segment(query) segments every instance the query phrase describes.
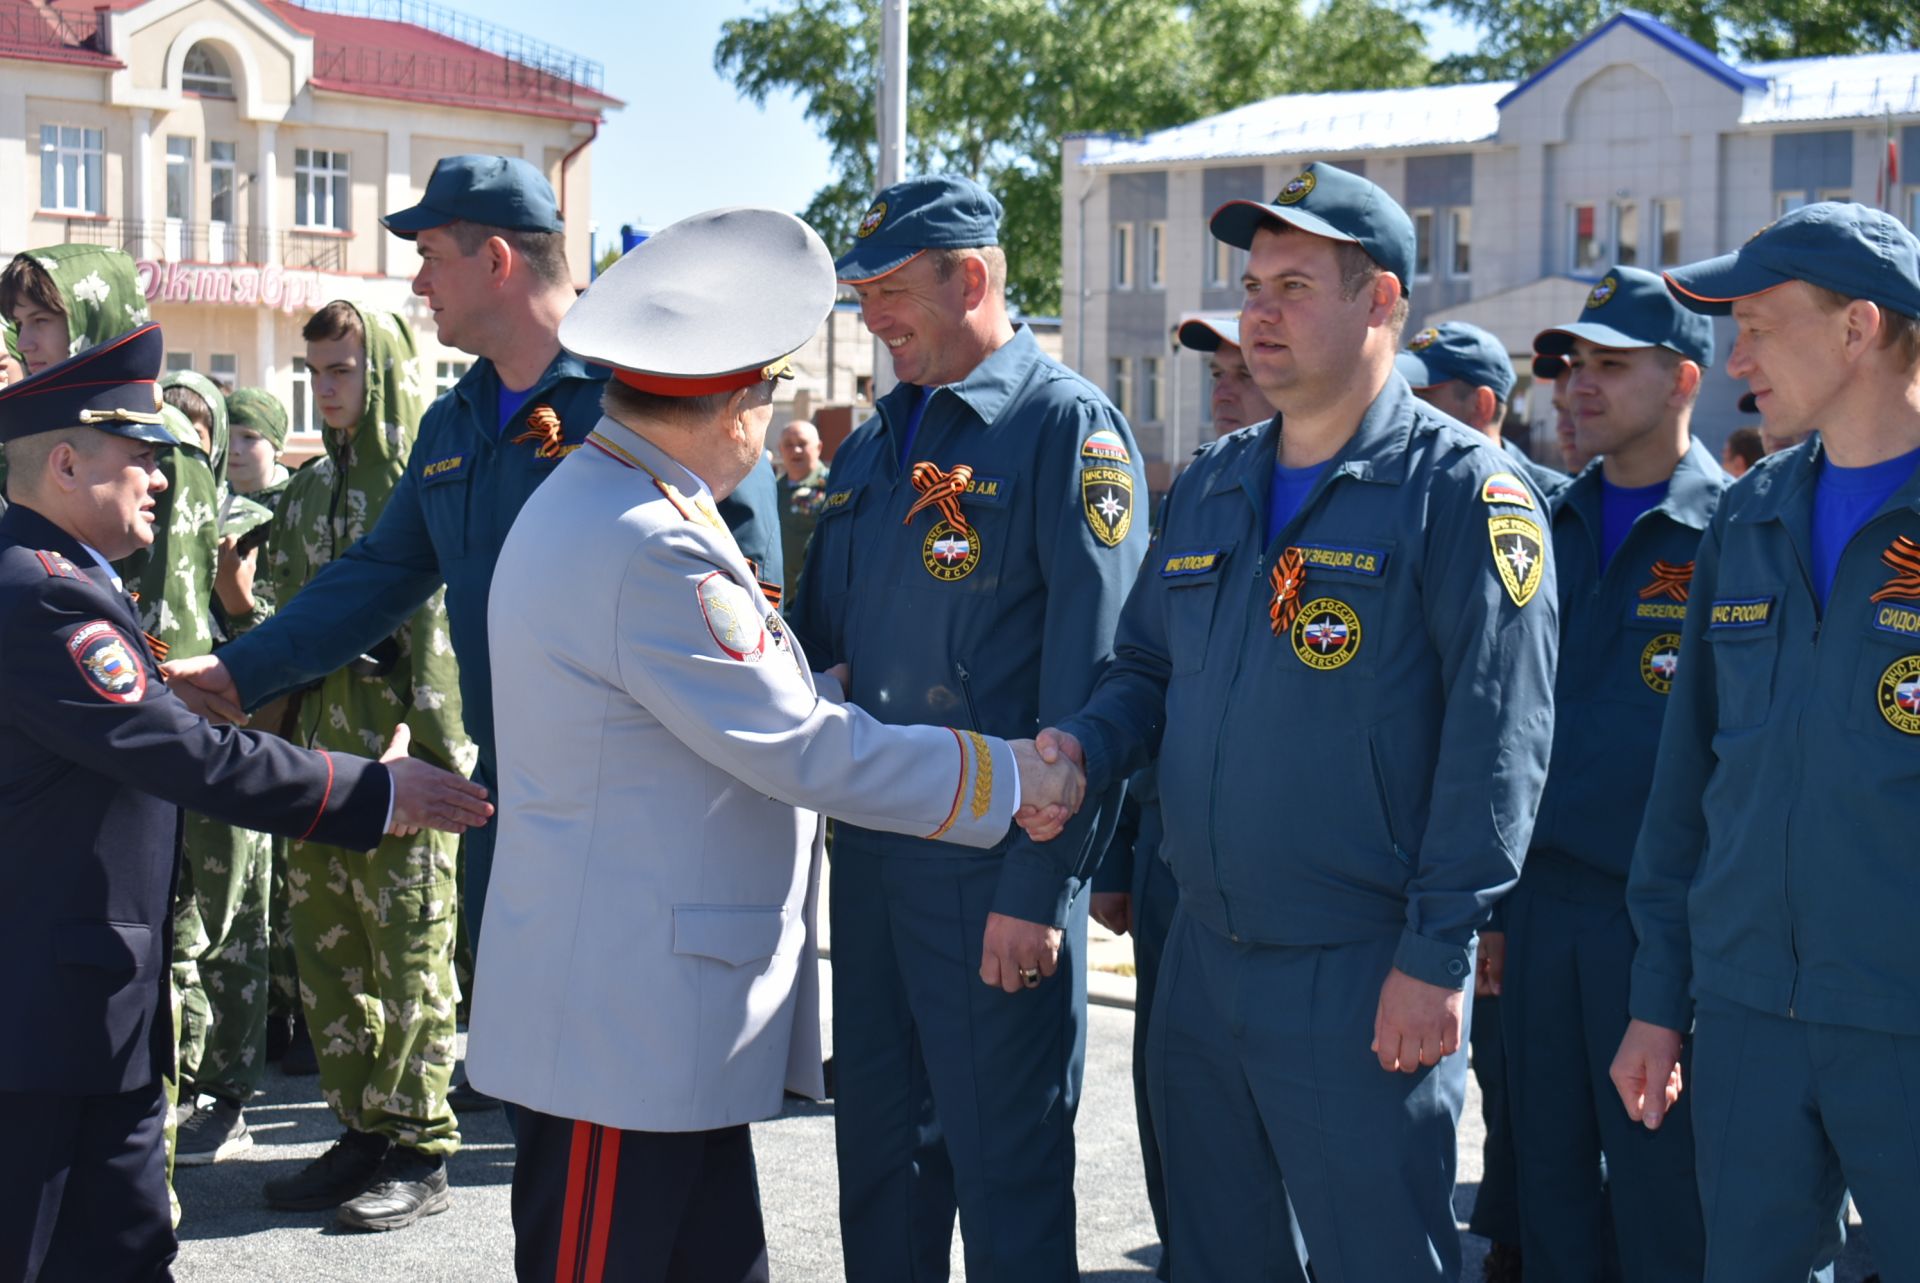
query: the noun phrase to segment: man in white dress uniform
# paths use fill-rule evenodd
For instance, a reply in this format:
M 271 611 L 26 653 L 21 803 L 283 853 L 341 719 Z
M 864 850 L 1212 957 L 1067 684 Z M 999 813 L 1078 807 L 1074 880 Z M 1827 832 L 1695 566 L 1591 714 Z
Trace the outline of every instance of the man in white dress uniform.
M 1042 765 L 1029 746 L 937 726 L 885 725 L 842 703 L 836 678 L 812 672 L 714 508 L 760 461 L 776 380 L 829 311 L 836 290 L 831 255 L 805 223 L 775 210 L 729 209 L 691 217 L 660 232 L 604 273 L 562 321 L 560 343 L 579 358 L 613 368 L 600 424 L 523 508 L 497 563 L 489 610 L 500 765 L 498 843 L 470 1032 L 469 1073 L 476 1086 L 519 1107 L 513 1209 L 520 1278 L 691 1280 L 719 1283 L 767 1277 L 748 1122 L 777 1114 L 784 1090 L 822 1095 L 814 920 L 822 853 L 821 812 L 864 826 L 991 848 L 1026 800 L 1022 823 L 1060 822 L 1079 801 L 1078 774 Z M 1036 985 L 1052 958 L 1020 960 L 1021 977 Z

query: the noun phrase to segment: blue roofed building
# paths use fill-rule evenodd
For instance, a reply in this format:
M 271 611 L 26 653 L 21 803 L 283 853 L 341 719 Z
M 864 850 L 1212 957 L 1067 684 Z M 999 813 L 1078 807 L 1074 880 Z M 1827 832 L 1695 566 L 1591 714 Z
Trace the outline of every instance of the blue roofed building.
M 1084 135 L 1068 139 L 1063 150 L 1063 355 L 1125 408 L 1151 460 L 1154 489 L 1167 485 L 1170 466 L 1211 436 L 1203 359 L 1171 345 L 1171 330 L 1189 312 L 1235 312 L 1244 255 L 1211 239 L 1206 217 L 1230 198 L 1268 199 L 1309 160 L 1326 160 L 1363 173 L 1399 199 L 1414 218 L 1419 240 L 1410 329 L 1452 318 L 1480 324 L 1504 339 L 1523 378 L 1515 403 L 1530 423 L 1551 425 L 1545 389 L 1532 389 L 1526 359 L 1534 333 L 1576 315 L 1590 286 L 1615 261 L 1654 269 L 1726 252 L 1784 211 L 1821 198 L 1882 205 L 1920 229 L 1920 51 L 1734 65 L 1641 12 L 1624 9 L 1524 81 L 1278 97 L 1138 138 Z M 1744 419 L 1735 406 L 1744 386 L 1715 370 L 1695 415 L 1696 432 L 1715 447 Z M 1732 342 L 1731 324 L 1722 323 L 1721 355 Z

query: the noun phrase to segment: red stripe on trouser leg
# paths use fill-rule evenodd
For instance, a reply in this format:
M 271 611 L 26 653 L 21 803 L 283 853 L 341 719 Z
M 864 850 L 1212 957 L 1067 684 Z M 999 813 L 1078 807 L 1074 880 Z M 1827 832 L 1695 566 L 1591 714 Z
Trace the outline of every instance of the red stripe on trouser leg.
M 556 1261 L 556 1283 L 573 1283 L 578 1272 L 580 1224 L 588 1189 L 588 1168 L 590 1151 L 594 1144 L 594 1125 L 576 1120 L 573 1129 L 569 1157 L 566 1191 L 561 1212 L 561 1234 Z
M 590 1231 L 582 1283 L 602 1283 L 605 1268 L 608 1242 L 614 1210 L 621 1133 L 618 1129 L 601 1128 L 601 1145 L 595 1177 Z

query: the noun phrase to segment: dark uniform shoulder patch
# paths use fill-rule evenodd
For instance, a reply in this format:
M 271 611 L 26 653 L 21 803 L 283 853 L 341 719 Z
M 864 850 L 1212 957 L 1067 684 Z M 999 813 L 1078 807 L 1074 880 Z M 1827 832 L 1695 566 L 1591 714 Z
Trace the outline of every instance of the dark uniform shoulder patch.
M 1500 581 L 1516 607 L 1524 607 L 1532 600 L 1544 577 L 1545 547 L 1540 527 L 1527 518 L 1509 515 L 1494 515 L 1489 518 L 1489 534 L 1494 562 Z
M 1113 547 L 1121 543 L 1130 531 L 1133 514 L 1133 479 L 1131 471 L 1124 466 L 1097 463 L 1081 468 L 1081 481 L 1084 511 L 1089 528 L 1101 545 Z
M 130 644 L 117 627 L 105 620 L 94 620 L 83 625 L 68 636 L 67 645 L 70 656 L 90 687 L 110 701 L 126 704 L 134 703 L 143 698 L 147 684 L 147 675 L 136 646 Z

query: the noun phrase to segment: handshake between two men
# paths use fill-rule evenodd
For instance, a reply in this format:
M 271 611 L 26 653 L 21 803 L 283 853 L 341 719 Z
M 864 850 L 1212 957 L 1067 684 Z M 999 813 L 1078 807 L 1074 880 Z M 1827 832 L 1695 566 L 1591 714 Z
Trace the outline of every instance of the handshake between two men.
M 1034 740 L 1009 741 L 1019 768 L 1021 805 L 1014 820 L 1034 842 L 1047 842 L 1058 836 L 1083 804 L 1087 785 L 1080 744 L 1071 736 L 1048 727 Z M 983 982 L 1009 993 L 1036 986 L 1055 973 L 1062 940 L 1061 928 L 989 912 L 984 933 L 980 975 Z

